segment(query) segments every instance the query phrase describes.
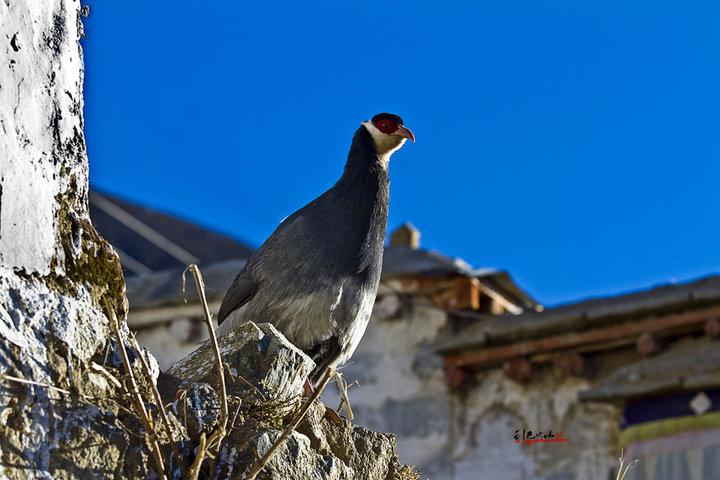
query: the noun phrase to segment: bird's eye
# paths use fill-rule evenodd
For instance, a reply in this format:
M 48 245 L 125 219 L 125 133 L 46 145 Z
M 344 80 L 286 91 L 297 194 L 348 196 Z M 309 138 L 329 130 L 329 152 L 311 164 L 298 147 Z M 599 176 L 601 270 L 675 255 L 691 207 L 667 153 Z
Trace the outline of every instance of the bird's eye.
M 391 134 L 393 133 L 397 130 L 398 126 L 393 122 L 388 120 L 382 120 L 376 123 L 376 127 L 382 132 L 386 134 Z

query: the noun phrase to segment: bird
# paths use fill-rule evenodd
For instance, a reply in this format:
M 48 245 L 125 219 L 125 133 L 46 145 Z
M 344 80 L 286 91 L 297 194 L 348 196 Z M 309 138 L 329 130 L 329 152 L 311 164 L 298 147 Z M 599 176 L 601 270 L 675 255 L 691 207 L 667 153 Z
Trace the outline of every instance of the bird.
M 380 281 L 389 203 L 389 163 L 391 155 L 402 147 L 408 139 L 415 143 L 415 136 L 398 114 L 380 113 L 361 123 L 354 134 L 342 174 L 334 185 L 315 199 L 286 218 L 247 261 L 226 293 L 219 312 L 217 333 L 219 338 L 248 321 L 272 324 L 293 344 L 312 358 L 316 365 L 309 378 L 311 385 L 317 383 L 328 369 L 343 365 L 351 357 L 365 332 L 372 310 Z

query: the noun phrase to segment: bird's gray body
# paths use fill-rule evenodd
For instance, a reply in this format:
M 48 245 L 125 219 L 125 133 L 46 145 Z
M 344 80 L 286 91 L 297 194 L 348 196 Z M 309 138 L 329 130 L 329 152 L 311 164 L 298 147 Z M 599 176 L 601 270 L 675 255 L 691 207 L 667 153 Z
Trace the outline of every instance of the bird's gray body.
M 372 137 L 364 127 L 360 127 L 354 136 L 344 173 L 334 186 L 319 197 L 287 218 L 248 261 L 227 293 L 220 310 L 218 334 L 222 335 L 247 321 L 272 323 L 295 345 L 310 355 L 316 363 L 315 378 L 327 367 L 343 363 L 351 356 L 362 336 L 369 320 L 379 284 L 389 201 L 389 179 L 385 166 L 379 157 Z

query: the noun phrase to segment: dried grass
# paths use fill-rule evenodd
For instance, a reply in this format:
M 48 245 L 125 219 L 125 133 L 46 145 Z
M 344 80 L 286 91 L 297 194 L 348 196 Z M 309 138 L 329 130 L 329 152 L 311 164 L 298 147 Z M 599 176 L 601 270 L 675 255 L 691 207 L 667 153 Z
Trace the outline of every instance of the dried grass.
M 349 399 L 348 392 L 349 387 L 353 385 L 348 385 L 340 372 L 336 371 L 334 373 L 334 377 L 341 399 L 340 403 L 337 409 L 338 413 L 340 412 L 343 407 L 344 407 L 347 417 L 350 421 L 354 420 L 354 416 Z
M 638 459 L 633 460 L 632 462 L 627 465 L 624 465 L 624 450 L 622 450 L 619 459 L 618 457 L 619 467 L 615 479 L 616 480 L 624 480 L 629 470 L 635 466 L 639 463 Z
M 164 479 L 168 478 L 162 455 L 158 438 L 153 426 L 151 418 L 145 406 L 144 400 L 138 387 L 120 331 L 120 325 L 112 305 L 106 301 L 106 309 L 108 313 L 111 327 L 115 335 L 116 340 L 129 385 L 126 389 L 132 401 L 138 415 L 144 423 L 146 431 L 146 442 L 149 448 L 159 476 Z
M 188 270 L 192 273 L 195 283 L 198 296 L 203 308 L 204 316 L 215 358 L 218 386 L 220 393 L 221 412 L 219 425 L 207 439 L 202 435 L 196 458 L 190 468 L 189 478 L 194 480 L 198 478 L 203 461 L 206 456 L 212 460 L 209 467 L 210 473 L 214 471 L 215 462 L 223 440 L 227 434 L 227 427 L 229 414 L 227 394 L 222 358 L 214 329 L 205 291 L 205 285 L 200 271 L 196 264 L 190 264 L 183 273 L 183 291 L 185 287 L 185 276 Z

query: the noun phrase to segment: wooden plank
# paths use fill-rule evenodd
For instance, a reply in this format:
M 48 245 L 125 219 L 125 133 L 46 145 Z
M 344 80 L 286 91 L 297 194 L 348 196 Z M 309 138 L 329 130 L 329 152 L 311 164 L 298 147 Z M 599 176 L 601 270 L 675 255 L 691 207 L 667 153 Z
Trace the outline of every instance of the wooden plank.
M 585 371 L 585 363 L 582 355 L 575 351 L 566 351 L 555 354 L 553 361 L 556 367 L 568 374 L 576 376 L 581 376 Z
M 650 317 L 640 320 L 618 324 L 607 327 L 575 332 L 538 339 L 519 342 L 501 346 L 477 349 L 444 356 L 445 365 L 456 367 L 479 366 L 500 363 L 510 359 L 541 353 L 572 348 L 629 337 L 635 337 L 647 332 L 660 332 L 664 330 L 691 325 L 696 325 L 700 331 L 704 323 L 711 318 L 715 318 L 720 315 L 720 307 L 714 307 L 684 313 L 657 317 Z
M 178 318 L 187 318 L 200 317 L 203 313 L 202 308 L 198 302 L 194 301 L 186 304 L 179 304 L 141 309 L 133 310 L 132 307 L 128 315 L 127 321 L 130 328 L 136 330 L 153 327 L 161 324 L 168 323 Z M 221 305 L 221 300 L 208 303 L 211 312 L 215 317 Z
M 480 307 L 480 290 L 477 285 L 472 282 L 475 280 L 465 276 L 437 277 L 420 276 L 416 277 L 405 277 L 400 279 L 400 284 L 403 291 L 404 292 L 429 298 L 435 305 L 441 308 L 451 310 L 478 310 Z

